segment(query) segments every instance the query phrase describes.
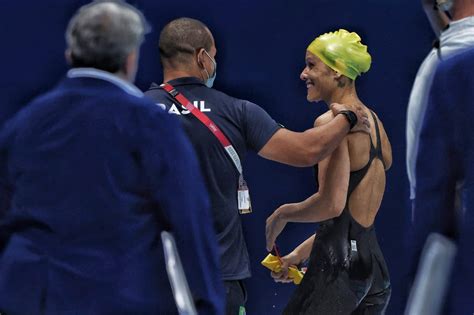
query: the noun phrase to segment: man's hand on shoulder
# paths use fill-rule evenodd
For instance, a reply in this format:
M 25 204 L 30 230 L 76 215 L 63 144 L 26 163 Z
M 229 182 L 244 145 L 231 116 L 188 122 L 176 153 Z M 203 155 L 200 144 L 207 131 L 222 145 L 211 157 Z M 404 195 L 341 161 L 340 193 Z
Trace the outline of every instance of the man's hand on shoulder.
M 351 132 L 364 132 L 368 134 L 370 133 L 370 123 L 368 119 L 368 116 L 364 109 L 360 104 L 356 104 L 352 105 L 346 104 L 333 103 L 329 106 L 332 112 L 335 116 L 344 112 L 351 112 L 356 115 L 357 119 L 357 123 L 352 127 Z

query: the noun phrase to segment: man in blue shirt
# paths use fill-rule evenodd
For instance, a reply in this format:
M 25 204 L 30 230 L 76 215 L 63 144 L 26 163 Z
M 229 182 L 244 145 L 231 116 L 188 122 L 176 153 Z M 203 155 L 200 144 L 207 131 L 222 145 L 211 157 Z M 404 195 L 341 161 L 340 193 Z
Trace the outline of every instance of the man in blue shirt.
M 0 228 L 0 312 L 11 314 L 177 314 L 166 270 L 159 232 L 166 230 L 174 234 L 197 310 L 203 314 L 222 314 L 224 305 L 223 289 L 218 268 L 217 244 L 210 217 L 208 196 L 201 177 L 194 151 L 175 118 L 169 115 L 149 100 L 132 84 L 137 69 L 139 48 L 144 36 L 146 24 L 140 12 L 122 2 L 106 2 L 100 1 L 81 8 L 72 19 L 67 30 L 68 58 L 73 68 L 55 88 L 34 100 L 5 126 L 0 136 L 0 212 L 2 216 Z
M 474 51 L 472 49 L 439 63 L 431 89 L 425 118 L 421 133 L 416 169 L 417 191 L 414 203 L 414 217 L 412 245 L 415 251 L 410 266 L 414 269 L 423 245 L 430 233 L 435 232 L 440 233 L 454 240 L 458 248 L 448 293 L 445 314 L 471 314 L 474 309 L 473 293 L 474 289 L 474 247 L 472 243 L 474 236 L 474 132 L 471 118 L 474 117 L 474 72 Z
M 295 166 L 312 166 L 332 152 L 346 135 L 354 124 L 358 121 L 353 130 L 368 131 L 366 115 L 354 107 L 334 103 L 332 108 L 337 117 L 326 125 L 299 133 L 282 128 L 259 106 L 248 101 L 237 99 L 211 88 L 216 75 L 216 49 L 214 39 L 209 29 L 202 22 L 188 18 L 181 18 L 170 22 L 165 26 L 160 35 L 159 46 L 164 75 L 163 81 L 168 83 L 189 100 L 203 113 L 211 119 L 229 140 L 241 161 L 248 150 L 253 150 L 264 158 Z M 250 277 L 250 263 L 239 216 L 238 191 L 241 191 L 240 172 L 234 161 L 211 131 L 171 96 L 156 83 L 145 94 L 169 112 L 179 117 L 196 151 L 210 196 L 215 229 L 218 237 L 222 276 L 226 287 L 226 313 L 236 315 L 245 306 L 246 294 L 241 280 Z

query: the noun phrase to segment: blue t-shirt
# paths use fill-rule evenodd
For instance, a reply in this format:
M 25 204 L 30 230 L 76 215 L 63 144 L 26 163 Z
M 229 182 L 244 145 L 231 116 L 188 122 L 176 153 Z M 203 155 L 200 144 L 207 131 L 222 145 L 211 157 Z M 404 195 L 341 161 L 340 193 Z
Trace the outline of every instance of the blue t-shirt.
M 224 280 L 244 279 L 250 276 L 250 264 L 239 215 L 237 200 L 238 179 L 239 173 L 219 141 L 203 124 L 185 109 L 175 103 L 168 93 L 154 83 L 145 94 L 171 114 L 175 114 L 179 117 L 188 136 L 196 151 L 210 196 L 214 225 L 217 235 L 221 260 L 221 271 Z M 199 79 L 192 77 L 175 79 L 169 82 L 173 86 L 214 122 L 229 139 L 242 161 L 248 149 L 258 152 L 280 127 L 262 108 L 251 102 L 231 97 L 214 89 L 206 87 Z

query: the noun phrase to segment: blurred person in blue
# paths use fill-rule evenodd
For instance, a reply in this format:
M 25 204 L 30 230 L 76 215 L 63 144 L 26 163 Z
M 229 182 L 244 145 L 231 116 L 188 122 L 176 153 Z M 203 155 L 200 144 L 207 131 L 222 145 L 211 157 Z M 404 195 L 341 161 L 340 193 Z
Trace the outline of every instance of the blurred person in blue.
M 413 229 L 416 229 L 414 202 L 416 197 L 417 185 L 416 166 L 420 143 L 420 133 L 427 110 L 429 93 L 438 64 L 443 60 L 460 53 L 474 46 L 474 1 L 470 0 L 420 0 L 424 11 L 437 38 L 434 42 L 433 47 L 419 67 L 411 92 L 407 109 L 406 134 L 406 164 L 409 183 L 410 212 L 408 228 L 404 238 L 405 248 L 411 252 L 414 240 Z M 416 267 L 412 262 L 406 265 L 405 276 L 409 278 L 403 281 L 407 287 L 403 292 L 408 294 L 411 284 L 410 279 L 413 279 Z
M 422 5 L 434 32 L 437 37 L 433 47 L 422 63 L 417 73 L 410 95 L 407 111 L 407 118 L 406 135 L 407 147 L 406 154 L 407 172 L 410 185 L 410 199 L 413 200 L 416 195 L 416 163 L 420 133 L 427 106 L 429 92 L 433 79 L 435 71 L 440 61 L 461 52 L 474 46 L 474 1 L 470 0 L 421 0 Z
M 35 99 L 4 126 L 0 136 L 0 203 L 1 207 L 0 296 L 0 312 L 10 314 L 173 314 L 177 311 L 166 272 L 160 232 L 166 230 L 174 234 L 197 310 L 202 314 L 222 314 L 224 305 L 223 287 L 220 279 L 216 241 L 209 210 L 209 201 L 194 151 L 177 120 L 150 101 L 132 84 L 137 70 L 140 46 L 147 28 L 145 19 L 139 11 L 121 1 L 97 1 L 80 8 L 70 21 L 66 32 L 67 46 L 66 56 L 72 68 L 56 87 Z
M 416 172 L 417 190 L 414 207 L 411 266 L 415 269 L 424 243 L 430 233 L 437 232 L 453 240 L 457 246 L 457 254 L 455 258 L 443 314 L 457 315 L 470 314 L 474 311 L 474 247 L 472 243 L 474 236 L 474 131 L 471 119 L 474 115 L 474 48 L 441 62 L 436 72 L 430 92 L 423 126 L 421 130 Z
M 246 292 L 243 280 L 251 276 L 249 256 L 241 223 L 240 215 L 251 211 L 248 189 L 243 176 L 241 161 L 250 150 L 258 153 L 261 157 L 294 166 L 312 166 L 332 152 L 342 140 L 351 130 L 369 132 L 367 114 L 358 105 L 330 104 L 335 117 L 324 126 L 309 129 L 304 132 L 295 132 L 281 127 L 257 104 L 230 96 L 211 87 L 217 75 L 216 44 L 209 28 L 200 21 L 189 18 L 179 18 L 168 23 L 161 32 L 159 42 L 160 59 L 163 67 L 163 85 L 153 84 L 145 94 L 169 112 L 179 118 L 196 151 L 210 196 L 212 213 L 219 244 L 219 252 L 221 259 L 221 270 L 226 292 L 226 313 L 234 315 L 245 312 Z

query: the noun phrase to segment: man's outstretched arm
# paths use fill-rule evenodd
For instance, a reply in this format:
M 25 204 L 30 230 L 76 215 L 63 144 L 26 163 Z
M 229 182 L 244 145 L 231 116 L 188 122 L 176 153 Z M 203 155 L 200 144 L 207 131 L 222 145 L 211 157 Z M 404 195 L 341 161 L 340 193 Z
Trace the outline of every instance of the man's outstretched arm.
M 330 107 L 336 117 L 326 124 L 309 129 L 303 132 L 295 132 L 282 128 L 276 132 L 258 153 L 262 157 L 282 163 L 299 167 L 313 166 L 331 154 L 350 131 L 355 132 L 369 132 L 370 127 L 366 113 L 359 107 L 333 103 Z M 340 113 L 346 111 L 352 111 L 357 118 L 357 124 L 351 129 L 348 117 Z

